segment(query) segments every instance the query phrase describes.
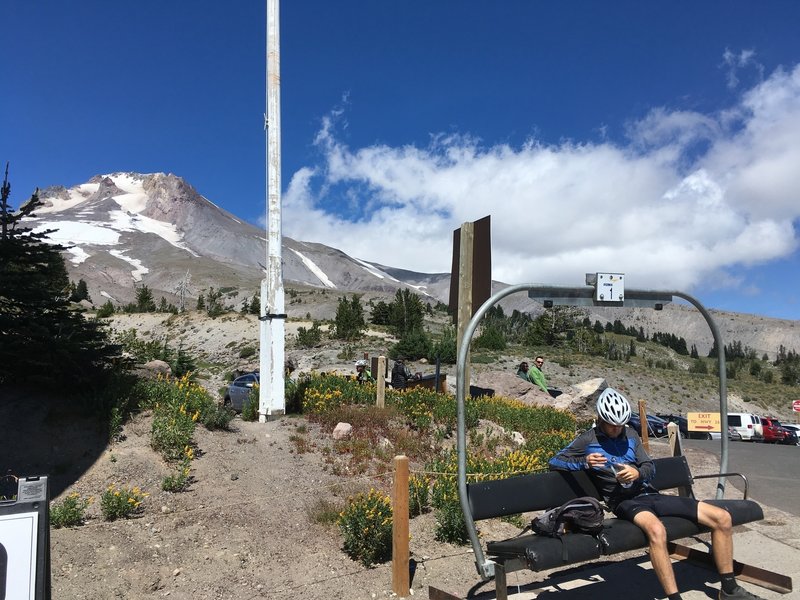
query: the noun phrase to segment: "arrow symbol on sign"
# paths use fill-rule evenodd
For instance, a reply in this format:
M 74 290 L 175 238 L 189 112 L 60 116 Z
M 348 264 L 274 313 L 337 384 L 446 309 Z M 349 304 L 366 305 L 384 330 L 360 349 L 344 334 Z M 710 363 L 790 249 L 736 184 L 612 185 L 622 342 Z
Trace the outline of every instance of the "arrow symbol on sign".
M 701 429 L 710 430 L 714 429 L 714 426 L 710 425 L 696 425 L 695 428 L 697 429 Z

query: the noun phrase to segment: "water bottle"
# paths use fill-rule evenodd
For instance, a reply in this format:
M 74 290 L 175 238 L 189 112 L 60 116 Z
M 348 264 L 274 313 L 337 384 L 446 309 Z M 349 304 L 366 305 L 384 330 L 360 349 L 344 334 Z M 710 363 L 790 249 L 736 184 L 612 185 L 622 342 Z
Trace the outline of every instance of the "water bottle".
M 614 470 L 615 474 L 617 474 L 623 470 L 627 463 L 619 462 L 612 462 L 612 467 Z M 618 483 L 624 488 L 630 488 L 633 484 L 633 482 L 623 482 L 618 479 Z

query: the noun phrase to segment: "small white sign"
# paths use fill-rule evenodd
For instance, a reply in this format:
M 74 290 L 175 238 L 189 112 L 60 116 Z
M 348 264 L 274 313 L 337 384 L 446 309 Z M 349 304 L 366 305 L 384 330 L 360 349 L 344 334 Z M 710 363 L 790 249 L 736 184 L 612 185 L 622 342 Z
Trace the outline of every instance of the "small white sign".
M 624 299 L 624 274 L 618 273 L 597 273 L 596 277 L 595 292 L 595 300 L 599 302 L 622 302 Z
M 25 599 L 35 600 L 36 580 L 38 517 L 37 512 L 4 515 L 0 515 L 0 543 L 5 549 L 7 554 L 5 598 L 9 600 Z

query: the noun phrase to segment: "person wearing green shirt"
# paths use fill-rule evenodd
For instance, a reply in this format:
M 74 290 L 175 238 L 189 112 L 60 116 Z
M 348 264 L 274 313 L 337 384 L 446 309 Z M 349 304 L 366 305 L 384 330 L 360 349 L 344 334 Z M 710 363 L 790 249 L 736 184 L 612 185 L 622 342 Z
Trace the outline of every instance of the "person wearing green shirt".
M 374 383 L 375 381 L 369 369 L 367 369 L 367 364 L 366 360 L 361 359 L 356 362 L 356 380 L 359 384 L 366 383 Z
M 543 356 L 536 356 L 534 363 L 528 371 L 527 376 L 528 380 L 533 384 L 537 386 L 545 392 L 549 393 L 546 379 L 541 369 L 544 362 Z

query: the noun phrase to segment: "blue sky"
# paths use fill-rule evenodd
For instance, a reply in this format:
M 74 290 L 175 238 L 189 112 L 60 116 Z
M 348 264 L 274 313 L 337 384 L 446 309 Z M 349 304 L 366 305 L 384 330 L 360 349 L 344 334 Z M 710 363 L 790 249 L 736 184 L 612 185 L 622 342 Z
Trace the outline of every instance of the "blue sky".
M 493 276 L 501 281 L 581 285 L 586 271 L 625 272 L 628 287 L 686 290 L 710 307 L 800 320 L 800 37 L 800 3 L 790 0 L 763 2 L 731 0 L 647 2 L 414 0 L 408 2 L 292 0 L 281 5 L 283 235 L 331 245 L 359 258 L 420 271 L 448 271 L 452 231 L 462 223 L 492 214 Z M 0 8 L 4 53 L 0 66 L 0 160 L 11 162 L 12 199 L 16 206 L 38 186 L 81 184 L 96 174 L 119 171 L 170 172 L 182 177 L 213 202 L 254 223 L 264 223 L 265 3 L 219 2 L 5 0 Z

